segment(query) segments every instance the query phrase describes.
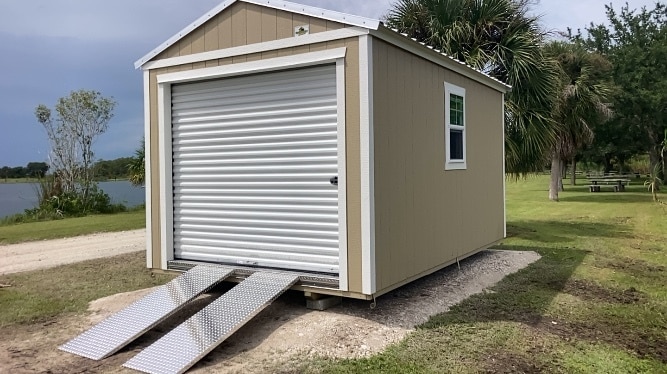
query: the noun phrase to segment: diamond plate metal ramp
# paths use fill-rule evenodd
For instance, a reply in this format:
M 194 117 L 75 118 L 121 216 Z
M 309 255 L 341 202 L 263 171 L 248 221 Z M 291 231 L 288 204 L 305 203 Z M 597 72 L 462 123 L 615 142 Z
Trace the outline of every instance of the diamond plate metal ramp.
M 152 374 L 183 373 L 275 300 L 299 280 L 299 275 L 262 272 L 256 272 L 196 314 L 124 364 L 125 367 Z
M 217 266 L 200 265 L 193 268 L 112 316 L 91 328 L 58 348 L 61 350 L 95 360 L 100 360 L 113 354 L 182 308 L 188 303 L 203 293 L 211 289 L 233 273 L 233 268 Z

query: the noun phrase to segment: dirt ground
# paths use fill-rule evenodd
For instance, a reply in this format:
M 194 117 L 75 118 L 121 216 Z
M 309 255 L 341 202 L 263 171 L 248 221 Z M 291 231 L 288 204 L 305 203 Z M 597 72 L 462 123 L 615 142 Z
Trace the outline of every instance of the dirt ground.
M 509 274 L 518 271 L 540 258 L 535 252 L 497 251 L 484 251 L 462 262 L 460 270 L 454 265 L 398 289 L 377 299 L 377 307 L 371 310 L 371 302 L 345 299 L 342 304 L 326 311 L 312 311 L 305 308 L 303 293 L 288 292 L 267 308 L 190 370 L 193 373 L 263 373 L 293 360 L 308 356 L 349 357 L 364 357 L 381 351 L 391 344 L 399 341 L 430 316 L 443 312 L 473 294 L 483 292 Z M 87 314 L 63 318 L 38 325 L 31 325 L 0 332 L 4 336 L 0 343 L 0 373 L 129 373 L 133 371 L 120 367 L 123 363 L 212 300 L 222 291 L 201 297 L 190 306 L 111 357 L 101 361 L 93 361 L 59 351 L 56 347 L 151 291 L 144 290 L 102 298 L 91 303 Z M 118 235 L 108 240 L 117 242 L 127 234 L 102 234 L 95 237 L 106 243 L 106 235 Z M 52 248 L 49 242 L 41 242 L 41 247 Z M 143 236 L 135 245 L 143 246 Z M 90 247 L 90 236 L 86 243 Z M 7 266 L 3 258 L 3 267 Z M 43 260 L 42 264 L 51 262 Z

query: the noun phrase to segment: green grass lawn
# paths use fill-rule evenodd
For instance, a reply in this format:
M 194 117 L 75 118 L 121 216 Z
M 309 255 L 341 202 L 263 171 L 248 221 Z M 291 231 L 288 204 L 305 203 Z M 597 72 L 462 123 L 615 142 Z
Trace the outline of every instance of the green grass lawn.
M 558 204 L 547 200 L 548 175 L 507 183 L 508 236 L 499 248 L 515 250 L 534 250 L 542 255 L 542 259 L 518 273 L 506 278 L 489 293 L 473 296 L 446 313 L 432 318 L 404 341 L 373 357 L 356 360 L 318 360 L 305 362 L 298 371 L 334 373 L 532 373 L 667 373 L 667 208 L 653 202 L 641 183 L 633 183 L 625 193 L 606 192 L 590 193 L 586 186 L 566 187 Z
M 100 232 L 108 232 L 130 230 L 145 228 L 145 210 L 135 210 L 130 212 L 104 215 L 97 215 L 67 219 L 15 224 L 0 225 L 0 245 L 29 241 L 51 239 L 76 236 Z

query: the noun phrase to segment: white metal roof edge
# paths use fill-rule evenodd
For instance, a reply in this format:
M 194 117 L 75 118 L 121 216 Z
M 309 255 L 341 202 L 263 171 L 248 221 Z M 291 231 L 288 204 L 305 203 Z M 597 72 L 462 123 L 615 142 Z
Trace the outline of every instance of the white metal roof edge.
M 374 30 L 377 30 L 380 24 L 379 20 L 324 9 L 280 0 L 226 0 L 221 3 L 187 26 L 134 63 L 136 69 L 140 68 L 154 57 L 189 34 L 197 28 L 236 2 L 241 1 L 258 5 L 324 19 Z
M 441 51 L 414 38 L 410 38 L 407 34 L 401 33 L 398 30 L 389 28 L 384 25 L 375 32 L 370 33 L 401 48 L 400 41 L 411 44 L 416 47 L 413 51 L 407 50 L 435 62 L 432 58 L 440 59 L 441 65 L 467 77 L 505 93 L 511 91 L 512 87 L 505 83 Z

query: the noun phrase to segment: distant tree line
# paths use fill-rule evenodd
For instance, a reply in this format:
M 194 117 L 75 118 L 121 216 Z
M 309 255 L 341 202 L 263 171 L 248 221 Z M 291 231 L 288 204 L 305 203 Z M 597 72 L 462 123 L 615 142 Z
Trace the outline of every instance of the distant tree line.
M 100 160 L 94 163 L 92 175 L 95 180 L 105 180 L 130 179 L 130 171 L 128 166 L 135 159 L 132 157 L 122 157 L 112 160 Z M 41 178 L 47 175 L 50 167 L 46 162 L 30 162 L 25 166 L 18 166 L 14 167 L 8 166 L 4 166 L 0 168 L 0 179 L 39 178 Z
M 49 169 L 49 165 L 44 162 L 29 162 L 25 167 L 21 166 L 14 167 L 4 166 L 0 169 L 0 178 L 5 179 L 5 180 L 10 178 L 14 179 L 19 178 L 39 178 L 44 177 Z

